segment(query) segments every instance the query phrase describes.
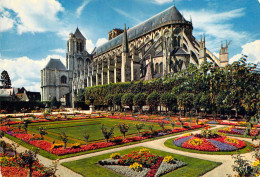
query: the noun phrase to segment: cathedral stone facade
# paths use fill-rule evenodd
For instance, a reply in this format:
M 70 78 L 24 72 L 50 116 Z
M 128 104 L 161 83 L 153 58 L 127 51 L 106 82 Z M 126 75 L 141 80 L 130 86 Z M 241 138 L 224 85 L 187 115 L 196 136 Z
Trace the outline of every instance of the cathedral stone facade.
M 148 80 L 165 76 L 172 73 L 178 72 L 184 69 L 191 63 L 199 67 L 204 61 L 212 61 L 216 66 L 223 67 L 228 65 L 228 57 L 227 44 L 225 47 L 221 46 L 219 58 L 213 55 L 206 47 L 205 35 L 199 41 L 192 35 L 193 29 L 192 21 L 187 21 L 177 9 L 174 5 L 164 11 L 137 25 L 127 30 L 125 25 L 124 30 L 118 29 L 114 29 L 109 32 L 108 37 L 109 41 L 102 45 L 94 49 L 92 53 L 86 52 L 86 40 L 77 27 L 74 34 L 70 34 L 67 44 L 66 65 L 68 72 L 68 82 L 70 89 L 70 102 L 73 103 L 75 96 L 79 90 L 89 86 L 102 85 L 111 83 L 126 82 L 142 80 Z
M 70 85 L 68 80 L 69 76 L 69 71 L 64 65 L 61 61 L 60 59 L 50 59 L 50 60 L 44 69 L 41 70 L 41 101 L 51 101 L 55 96 L 58 101 L 62 101 L 64 104 L 67 97 L 67 104 L 69 101 L 71 89 L 70 91 Z

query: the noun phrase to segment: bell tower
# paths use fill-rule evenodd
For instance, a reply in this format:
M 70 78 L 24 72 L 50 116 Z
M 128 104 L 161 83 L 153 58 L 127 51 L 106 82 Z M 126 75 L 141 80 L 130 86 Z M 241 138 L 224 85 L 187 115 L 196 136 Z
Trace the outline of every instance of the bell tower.
M 227 66 L 228 64 L 228 44 L 226 41 L 226 45 L 224 48 L 222 43 L 221 42 L 221 47 L 219 55 L 220 62 L 220 66 L 223 67 Z

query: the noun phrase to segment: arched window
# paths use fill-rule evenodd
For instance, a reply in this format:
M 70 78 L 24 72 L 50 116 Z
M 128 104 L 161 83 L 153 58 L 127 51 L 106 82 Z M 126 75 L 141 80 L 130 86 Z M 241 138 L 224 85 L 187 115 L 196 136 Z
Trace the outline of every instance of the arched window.
M 61 79 L 61 84 L 66 84 L 67 82 L 67 77 L 66 76 L 62 76 Z

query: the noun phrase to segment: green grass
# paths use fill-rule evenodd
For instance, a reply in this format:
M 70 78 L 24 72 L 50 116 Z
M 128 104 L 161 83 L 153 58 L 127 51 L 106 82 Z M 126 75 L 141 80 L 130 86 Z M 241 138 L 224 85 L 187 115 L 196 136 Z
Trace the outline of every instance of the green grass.
M 251 148 L 251 143 L 250 143 L 246 141 L 245 140 L 246 146 L 246 147 L 237 151 L 223 152 L 224 151 L 220 152 L 213 152 L 201 151 L 189 149 L 184 148 L 180 147 L 177 146 L 173 144 L 173 141 L 177 138 L 172 138 L 174 139 L 169 139 L 166 141 L 165 141 L 164 145 L 170 148 L 187 152 L 203 154 L 218 155 L 231 155 L 239 153 L 241 154 L 250 152 L 254 149 Z
M 39 127 L 46 127 L 47 132 L 51 132 L 46 136 L 48 136 L 54 139 L 59 139 L 59 134 L 63 132 L 65 132 L 68 136 L 73 138 L 75 139 L 84 140 L 83 136 L 82 136 L 84 131 L 85 131 L 90 135 L 89 142 L 93 141 L 104 140 L 104 138 L 100 128 L 102 123 L 109 131 L 111 127 L 114 127 L 114 136 L 122 136 L 119 129 L 119 128 L 115 126 L 119 123 L 124 123 L 130 126 L 129 130 L 126 134 L 126 135 L 130 135 L 137 134 L 137 131 L 135 127 L 135 124 L 140 122 L 128 120 L 101 118 L 101 119 L 86 120 L 76 121 L 62 121 L 54 123 L 35 123 L 29 124 L 28 130 L 32 132 L 36 133 L 40 132 L 38 130 Z M 150 122 L 145 122 L 145 126 L 142 131 L 147 131 L 149 130 L 148 125 L 154 125 L 154 130 L 161 129 L 157 124 L 149 123 Z M 170 124 L 165 126 L 167 128 L 171 128 Z M 71 139 L 69 143 L 75 143 Z
M 151 149 L 149 149 L 151 152 L 163 157 L 169 155 L 170 155 L 175 158 L 186 163 L 187 163 L 187 165 L 163 176 L 168 177 L 176 176 L 191 177 L 196 177 L 200 176 L 213 169 L 220 165 L 222 163 L 198 159 L 185 156 L 182 156 L 177 154 L 173 154 L 157 150 Z M 84 176 L 89 176 L 96 177 L 100 176 L 105 177 L 118 177 L 123 176 L 116 173 L 97 164 L 98 161 L 101 160 L 109 158 L 111 154 L 106 154 L 102 155 L 93 157 L 70 162 L 62 163 L 62 165 Z M 118 152 L 122 155 L 133 151 L 137 151 L 144 147 L 137 147 L 135 148 L 124 150 Z

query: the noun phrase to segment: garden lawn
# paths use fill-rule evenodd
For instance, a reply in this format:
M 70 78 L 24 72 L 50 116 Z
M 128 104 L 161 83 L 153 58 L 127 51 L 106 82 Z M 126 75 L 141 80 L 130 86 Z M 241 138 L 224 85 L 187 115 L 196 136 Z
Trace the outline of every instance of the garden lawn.
M 98 119 L 94 119 L 66 121 L 60 121 L 48 123 L 49 122 L 43 123 L 35 123 L 29 124 L 29 128 L 28 129 L 30 132 L 39 133 L 38 129 L 40 128 L 38 127 L 45 127 L 48 133 L 46 136 L 48 136 L 54 139 L 60 139 L 59 136 L 60 133 L 64 132 L 71 138 L 69 142 L 69 143 L 73 143 L 77 142 L 77 139 L 83 141 L 84 141 L 83 134 L 85 131 L 90 135 L 89 142 L 94 141 L 104 140 L 104 137 L 101 131 L 101 124 L 105 124 L 104 125 L 109 131 L 111 127 L 114 127 L 114 137 L 118 136 L 122 136 L 118 127 L 114 126 L 120 123 L 124 123 L 130 126 L 129 130 L 126 134 L 126 135 L 130 135 L 137 134 L 137 131 L 135 127 L 135 124 L 140 123 L 144 123 L 145 125 L 144 129 L 142 129 L 142 132 L 147 131 L 149 130 L 148 125 L 154 125 L 154 130 L 161 129 L 158 125 L 157 123 L 143 122 L 127 120 L 115 119 L 104 118 L 100 118 Z M 165 127 L 170 129 L 171 127 L 170 125 L 166 125 Z
M 240 154 L 247 153 L 253 151 L 252 146 L 251 148 L 251 143 L 250 143 L 246 141 L 243 141 L 246 143 L 246 147 L 244 147 L 244 148 L 237 151 L 233 151 L 225 152 L 224 151 L 220 152 L 215 152 L 201 151 L 190 149 L 179 147 L 173 144 L 173 141 L 177 138 L 172 138 L 174 139 L 169 139 L 166 141 L 165 141 L 164 145 L 170 148 L 187 152 L 196 153 L 204 154 L 219 155 L 230 155 L 237 154 L 239 152 Z
M 163 157 L 169 155 L 170 155 L 174 158 L 176 158 L 181 161 L 185 162 L 187 165 L 165 175 L 163 176 L 168 177 L 176 176 L 191 177 L 197 177 L 202 175 L 220 165 L 221 163 L 204 160 L 173 154 L 157 150 L 152 149 L 148 149 L 152 152 L 151 153 L 156 154 Z M 103 167 L 97 164 L 98 161 L 109 158 L 111 154 L 105 154 L 103 155 L 97 156 L 79 160 L 70 162 L 62 163 L 62 165 L 84 176 L 89 176 L 96 177 L 100 176 L 105 177 L 112 177 L 110 176 L 117 177 L 122 176 L 117 173 Z M 138 151 L 144 147 L 136 147 L 138 148 L 134 148 L 121 151 L 117 152 L 123 155 L 133 151 Z

